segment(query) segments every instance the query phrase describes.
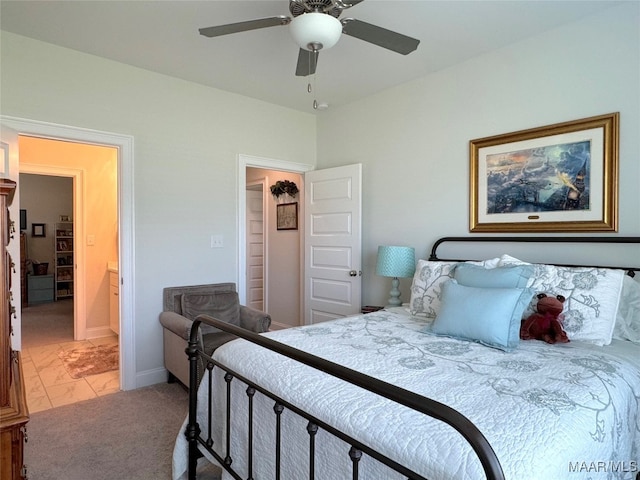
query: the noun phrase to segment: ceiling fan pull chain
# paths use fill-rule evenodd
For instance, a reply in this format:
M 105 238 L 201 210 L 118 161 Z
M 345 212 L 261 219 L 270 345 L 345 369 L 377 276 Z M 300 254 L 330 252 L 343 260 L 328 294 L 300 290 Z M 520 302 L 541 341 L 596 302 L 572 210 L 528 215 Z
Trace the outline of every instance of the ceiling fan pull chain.
M 313 108 L 315 110 L 317 110 L 318 106 L 318 102 L 317 101 L 316 95 L 314 93 Z M 314 85 L 315 83 L 315 78 L 314 80 Z M 315 85 L 313 86 L 315 87 Z M 315 88 L 313 89 L 315 90 Z
M 308 62 L 308 71 L 311 72 L 311 55 L 309 55 L 307 56 Z M 312 88 L 311 81 L 309 81 L 308 84 L 307 89 L 308 93 L 310 93 L 312 92 Z
M 316 81 L 317 77 L 317 72 L 314 71 L 313 76 L 313 86 L 314 96 L 313 105 L 313 109 L 316 110 L 318 109 L 318 104 L 316 96 L 317 90 L 317 85 Z M 316 52 L 317 51 L 312 52 L 315 54 Z

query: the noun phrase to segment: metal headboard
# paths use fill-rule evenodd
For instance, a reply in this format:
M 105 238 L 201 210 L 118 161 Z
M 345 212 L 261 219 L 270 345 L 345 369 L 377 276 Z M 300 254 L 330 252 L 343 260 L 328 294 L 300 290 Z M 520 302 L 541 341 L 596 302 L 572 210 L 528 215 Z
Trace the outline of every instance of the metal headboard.
M 516 237 L 510 236 L 501 237 L 473 236 L 466 237 L 443 237 L 439 239 L 434 243 L 428 260 L 435 261 L 462 261 L 471 259 L 447 259 L 438 257 L 437 250 L 443 243 L 460 242 L 466 243 L 485 242 L 499 243 L 503 242 L 524 243 L 547 243 L 604 244 L 640 244 L 640 236 L 574 237 L 544 237 L 520 236 Z M 634 277 L 636 272 L 640 272 L 640 265 L 630 266 L 589 265 L 604 268 L 609 268 L 625 270 L 629 276 Z M 574 267 L 587 265 L 567 264 L 563 264 L 553 263 L 556 265 Z

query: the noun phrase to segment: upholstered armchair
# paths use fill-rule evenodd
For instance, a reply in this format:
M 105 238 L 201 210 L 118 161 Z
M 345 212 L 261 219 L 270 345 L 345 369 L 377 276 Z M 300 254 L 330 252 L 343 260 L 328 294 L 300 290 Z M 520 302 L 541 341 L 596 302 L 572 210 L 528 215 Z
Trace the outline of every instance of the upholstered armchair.
M 200 314 L 207 314 L 217 319 L 225 321 L 257 333 L 268 332 L 272 318 L 266 313 L 239 304 L 235 283 L 221 283 L 202 285 L 163 288 L 163 310 L 159 318 L 163 328 L 164 364 L 169 373 L 169 382 L 177 380 L 189 388 L 189 364 L 186 350 L 193 320 Z M 199 337 L 200 347 L 210 356 L 217 347 L 237 337 L 231 334 L 202 323 Z M 202 371 L 197 378 L 201 379 Z

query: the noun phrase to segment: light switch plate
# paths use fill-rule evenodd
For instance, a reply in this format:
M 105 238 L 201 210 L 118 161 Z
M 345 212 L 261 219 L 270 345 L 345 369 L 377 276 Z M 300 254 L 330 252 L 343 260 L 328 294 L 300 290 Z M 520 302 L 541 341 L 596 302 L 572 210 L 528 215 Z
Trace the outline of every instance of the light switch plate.
M 211 238 L 211 248 L 221 248 L 224 246 L 223 237 L 222 235 L 212 235 Z

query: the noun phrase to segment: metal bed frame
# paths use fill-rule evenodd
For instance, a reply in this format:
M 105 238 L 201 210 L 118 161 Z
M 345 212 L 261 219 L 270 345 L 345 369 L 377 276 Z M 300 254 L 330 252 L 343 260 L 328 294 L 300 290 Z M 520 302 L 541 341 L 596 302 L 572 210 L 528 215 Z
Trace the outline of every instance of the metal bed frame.
M 498 458 L 485 437 L 471 421 L 451 407 L 302 351 L 206 315 L 200 315 L 194 321 L 187 350 L 190 364 L 190 386 L 198 385 L 198 364 L 203 361 L 207 371 L 202 381 L 208 383 L 208 400 L 213 396 L 213 370 L 218 367 L 225 372 L 226 394 L 226 430 L 224 452 L 214 450 L 211 401 L 208 406 L 208 420 L 205 437 L 197 420 L 197 388 L 189 388 L 189 418 L 185 434 L 189 444 L 188 479 L 196 479 L 197 460 L 203 455 L 198 448 L 203 447 L 233 478 L 240 480 L 240 476 L 232 466 L 233 458 L 230 448 L 231 442 L 231 383 L 236 380 L 246 384 L 246 399 L 248 406 L 247 471 L 249 480 L 253 480 L 253 400 L 256 393 L 264 395 L 274 401 L 274 413 L 276 420 L 276 443 L 274 447 L 276 480 L 280 480 L 281 462 L 281 415 L 285 408 L 308 420 L 307 429 L 309 437 L 309 480 L 315 479 L 315 436 L 319 427 L 352 446 L 347 451 L 352 463 L 352 479 L 359 480 L 358 466 L 363 452 L 411 480 L 428 480 L 422 476 L 291 404 L 217 361 L 198 349 L 198 336 L 201 323 L 215 327 L 285 356 L 446 423 L 459 432 L 470 445 L 480 461 L 488 480 L 504 480 L 504 474 Z M 580 243 L 640 244 L 640 237 L 478 237 L 442 237 L 434 243 L 429 259 L 433 261 L 465 261 L 461 259 L 440 259 L 437 254 L 438 247 L 447 242 L 495 242 Z M 640 269 L 640 265 L 625 267 L 601 267 L 625 270 L 632 278 Z
M 435 242 L 430 253 L 429 260 L 435 261 L 439 260 L 444 261 L 463 261 L 467 260 L 442 259 L 437 256 L 437 250 L 443 243 L 461 242 L 470 243 L 479 242 L 483 243 L 487 242 L 498 243 L 561 243 L 592 244 L 596 243 L 611 244 L 640 244 L 640 236 L 626 236 L 614 237 L 610 236 L 600 237 L 531 237 L 527 236 L 519 237 L 496 237 L 481 236 L 477 237 L 442 237 Z M 640 266 L 613 266 L 597 265 L 598 267 L 625 270 L 629 276 L 635 277 L 635 272 L 640 272 Z M 564 264 L 554 263 L 554 265 L 571 267 L 588 266 L 585 264 L 580 265 L 574 264 Z

